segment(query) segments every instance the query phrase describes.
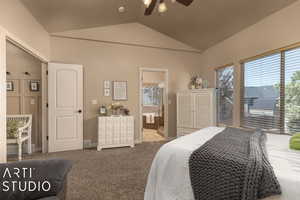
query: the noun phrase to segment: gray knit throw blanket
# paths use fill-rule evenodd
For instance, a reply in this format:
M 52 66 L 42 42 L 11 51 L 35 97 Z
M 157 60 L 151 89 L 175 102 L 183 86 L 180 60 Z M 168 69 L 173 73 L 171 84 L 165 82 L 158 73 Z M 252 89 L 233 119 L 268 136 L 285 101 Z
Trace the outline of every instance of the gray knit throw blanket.
M 281 194 L 280 186 L 271 166 L 268 160 L 265 144 L 266 140 L 266 134 L 260 131 L 246 131 L 241 129 L 231 128 L 227 128 L 215 136 L 210 140 L 193 152 L 189 160 L 189 167 L 191 183 L 193 190 L 195 200 L 256 200 L 274 195 Z

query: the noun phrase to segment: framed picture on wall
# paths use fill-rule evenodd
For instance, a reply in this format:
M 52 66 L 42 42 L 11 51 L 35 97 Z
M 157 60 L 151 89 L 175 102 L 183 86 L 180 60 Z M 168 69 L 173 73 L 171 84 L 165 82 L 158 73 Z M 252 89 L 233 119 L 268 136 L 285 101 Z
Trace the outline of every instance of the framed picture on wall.
M 105 88 L 104 91 L 104 95 L 105 97 L 109 97 L 110 95 L 110 89 L 109 88 Z
M 35 92 L 39 91 L 39 81 L 30 81 L 30 91 Z
M 104 80 L 104 89 L 110 89 L 110 81 L 108 80 Z
M 7 81 L 6 84 L 6 90 L 9 91 L 14 91 L 14 86 L 13 81 Z
M 124 101 L 128 100 L 127 93 L 127 81 L 114 81 L 113 84 L 113 100 L 118 101 Z

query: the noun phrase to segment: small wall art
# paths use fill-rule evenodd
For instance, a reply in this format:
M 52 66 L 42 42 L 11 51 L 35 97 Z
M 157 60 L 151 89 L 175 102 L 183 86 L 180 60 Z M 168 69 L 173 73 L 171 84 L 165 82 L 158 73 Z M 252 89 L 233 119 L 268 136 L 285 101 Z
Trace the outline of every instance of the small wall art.
M 39 81 L 30 81 L 30 91 L 35 92 L 39 91 L 39 83 L 40 85 Z
M 14 91 L 14 86 L 13 81 L 7 81 L 6 84 L 6 90 L 9 91 Z
M 104 80 L 103 85 L 103 94 L 106 98 L 107 97 L 111 96 L 111 82 L 108 80 Z

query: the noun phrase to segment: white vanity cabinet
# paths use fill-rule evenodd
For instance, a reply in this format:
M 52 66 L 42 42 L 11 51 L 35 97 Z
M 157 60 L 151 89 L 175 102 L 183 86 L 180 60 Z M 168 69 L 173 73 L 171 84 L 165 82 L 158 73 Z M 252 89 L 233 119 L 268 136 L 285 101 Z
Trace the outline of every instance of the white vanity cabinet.
M 134 147 L 134 117 L 132 116 L 106 116 L 104 117 L 98 117 L 98 143 L 97 150 L 99 151 L 104 148 L 122 147 L 127 146 Z

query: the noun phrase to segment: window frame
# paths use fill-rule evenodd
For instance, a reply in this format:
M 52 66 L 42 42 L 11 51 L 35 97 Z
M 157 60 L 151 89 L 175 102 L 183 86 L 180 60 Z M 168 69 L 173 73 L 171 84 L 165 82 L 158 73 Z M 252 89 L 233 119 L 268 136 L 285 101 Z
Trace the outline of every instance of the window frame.
M 142 91 L 143 89 L 143 96 L 142 101 L 143 99 L 142 104 L 143 102 L 143 107 L 158 107 L 160 106 L 159 104 L 155 105 L 157 104 L 153 104 L 154 100 L 153 89 L 156 88 L 154 87 L 159 88 L 158 86 L 154 85 L 150 85 L 148 86 L 143 86 Z M 152 104 L 145 104 L 145 95 L 144 97 L 145 93 L 144 92 L 145 88 L 149 87 L 148 88 L 150 88 L 151 86 L 152 90 L 151 88 L 152 94 Z
M 280 54 L 280 92 L 280 111 L 279 109 L 280 115 L 279 114 L 280 119 L 280 131 L 278 132 L 271 132 L 269 133 L 282 134 L 289 135 L 293 134 L 286 131 L 285 122 L 286 118 L 285 117 L 286 113 L 285 112 L 285 92 L 286 64 L 286 60 L 285 53 L 288 51 L 300 48 L 300 43 L 296 43 L 291 45 L 266 52 L 259 55 L 244 59 L 240 60 L 240 96 L 239 95 L 240 101 L 240 127 L 245 128 L 250 128 L 248 127 L 243 127 L 244 106 L 244 102 L 245 74 L 245 63 L 253 61 L 276 54 Z
M 218 110 L 219 106 L 217 105 L 218 103 L 218 101 L 216 101 L 216 113 L 217 125 L 220 126 L 234 126 L 235 122 L 234 123 L 235 118 L 235 114 L 234 109 L 235 111 L 235 105 L 234 107 L 236 100 L 235 96 L 236 92 L 235 87 L 236 76 L 235 78 L 236 72 L 236 67 L 234 63 L 232 62 L 221 66 L 219 66 L 214 68 L 215 82 L 216 89 L 218 89 L 219 82 L 218 75 L 218 70 L 221 70 L 228 67 L 233 67 L 233 105 L 232 120 L 232 124 L 230 125 L 225 124 L 221 123 L 219 123 L 218 114 Z

